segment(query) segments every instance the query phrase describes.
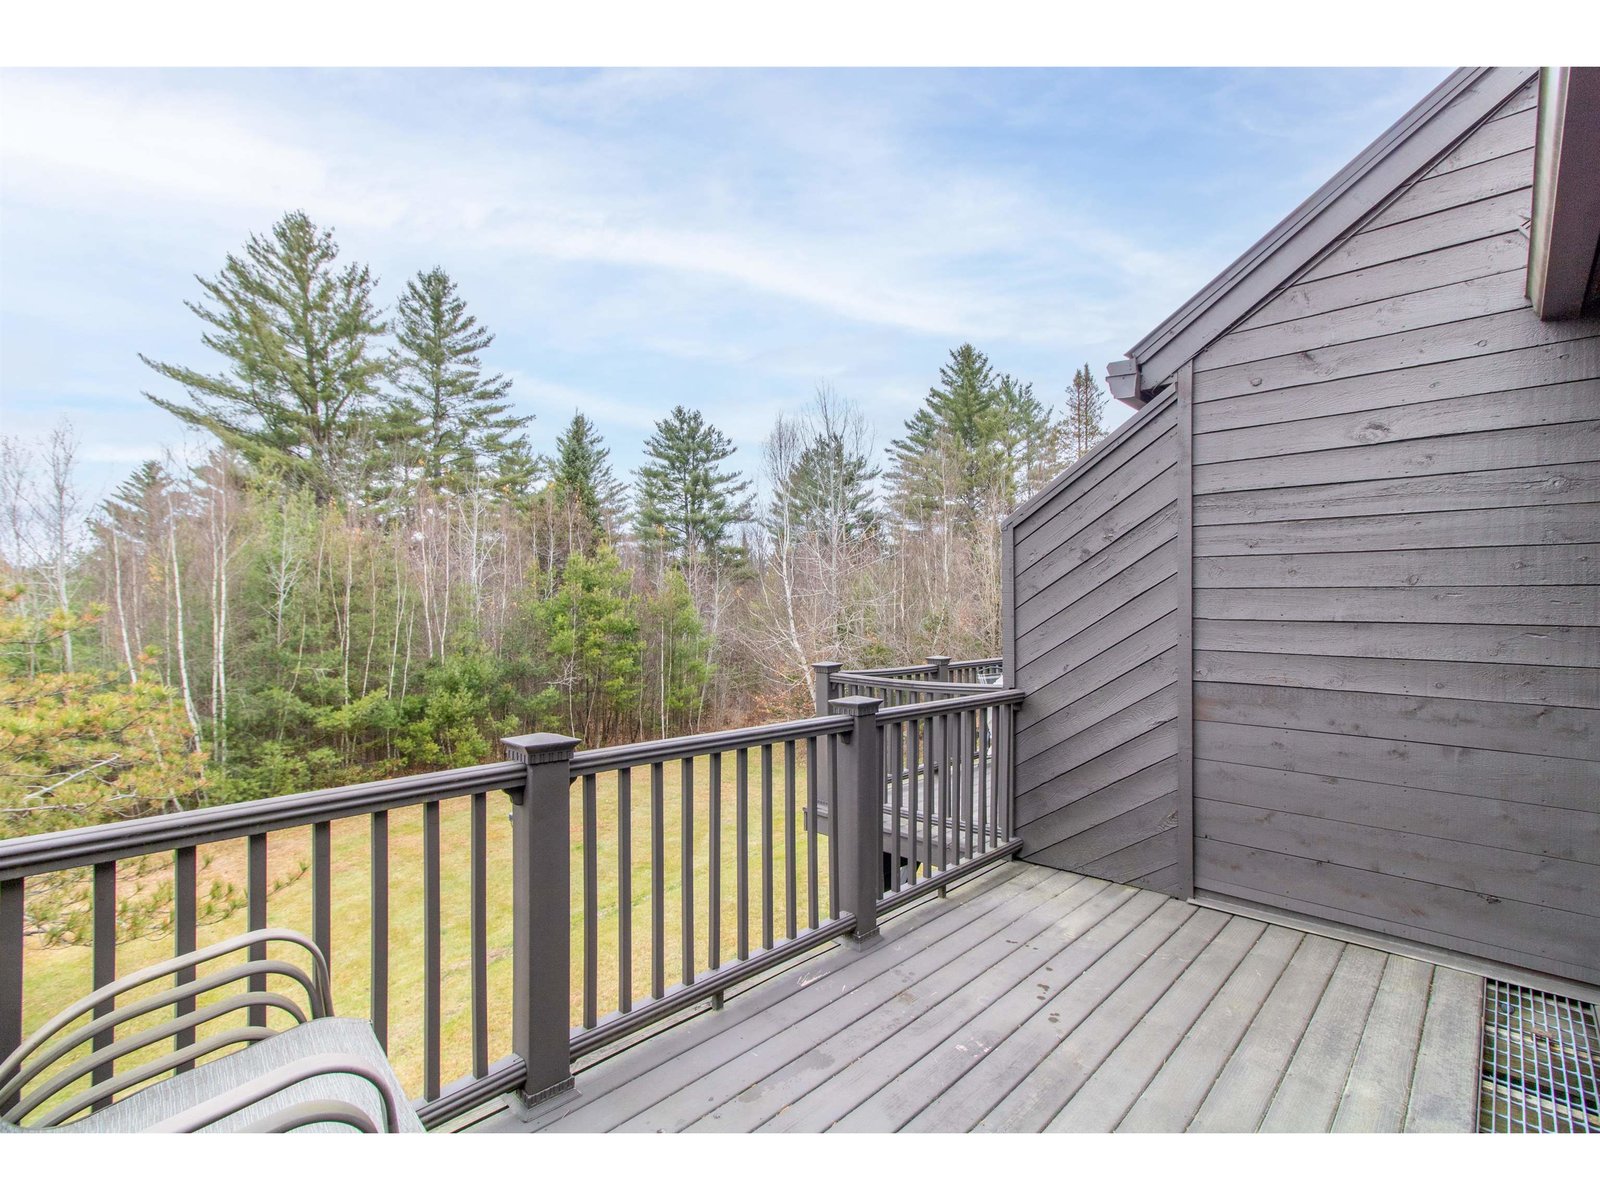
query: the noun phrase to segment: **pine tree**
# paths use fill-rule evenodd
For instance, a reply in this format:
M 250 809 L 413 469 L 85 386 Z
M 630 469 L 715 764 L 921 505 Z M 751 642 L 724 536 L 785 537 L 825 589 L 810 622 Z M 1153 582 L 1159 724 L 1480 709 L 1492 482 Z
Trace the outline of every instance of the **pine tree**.
M 557 439 L 552 478 L 556 502 L 571 513 L 579 527 L 570 549 L 588 549 L 611 537 L 621 514 L 624 487 L 614 476 L 609 461 L 609 453 L 593 424 L 581 413 L 575 413 L 567 428 Z
M 1007 416 L 997 380 L 987 358 L 968 343 L 950 352 L 950 361 L 940 369 L 940 385 L 930 390 L 922 406 L 907 423 L 906 435 L 890 445 L 891 467 L 887 477 L 901 511 L 912 524 L 925 526 L 945 519 L 964 531 L 975 529 L 982 514 L 1004 504 L 1006 459 L 1003 441 Z
M 401 461 L 414 465 L 422 483 L 435 492 L 459 495 L 480 484 L 509 495 L 523 488 L 532 472 L 532 460 L 524 430 L 532 418 L 515 416 L 505 400 L 512 383 L 502 375 L 484 376 L 479 354 L 493 343 L 495 336 L 470 315 L 453 279 L 437 265 L 409 280 L 396 310 L 395 332 L 399 347 L 391 364 L 398 395 L 384 418 L 381 437 Z
M 647 700 L 656 708 L 655 728 L 642 730 L 660 737 L 668 737 L 689 725 L 701 707 L 712 672 L 706 633 L 685 580 L 680 571 L 670 570 L 659 592 L 644 602 L 644 627 L 651 678 Z
M 1021 383 L 1007 375 L 1001 377 L 998 389 L 998 400 L 1001 412 L 1001 444 L 1005 465 L 1003 507 L 1008 510 L 1056 473 L 1060 465 L 1061 451 L 1060 431 L 1053 420 L 1051 410 L 1034 397 L 1032 383 Z
M 773 492 L 763 524 L 775 540 L 812 537 L 831 543 L 848 544 L 876 534 L 881 520 L 873 487 L 881 471 L 869 464 L 865 426 L 858 410 L 820 389 L 810 418 L 794 421 L 780 416 L 768 456 Z
M 566 560 L 560 586 L 549 599 L 532 603 L 532 624 L 543 655 L 538 667 L 548 686 L 533 700 L 536 707 L 551 712 L 564 705 L 567 728 L 592 744 L 603 744 L 608 734 L 635 727 L 641 697 L 643 641 L 633 601 L 630 574 L 610 547 L 602 547 L 591 557 L 579 553 Z
M 258 470 L 310 488 L 320 503 L 352 493 L 360 422 L 376 395 L 386 367 L 370 344 L 387 329 L 371 297 L 375 283 L 366 265 L 337 265 L 338 248 L 330 231 L 320 230 L 303 212 L 295 211 L 275 223 L 269 236 L 251 235 L 242 256 L 228 255 L 222 272 L 212 281 L 197 277 L 207 299 L 186 306 L 209 327 L 201 341 L 227 361 L 223 372 L 214 374 L 141 356 L 148 367 L 185 389 L 188 404 L 146 394 L 147 398 L 191 425 L 209 431 Z
M 734 527 L 753 518 L 748 492 L 751 485 L 736 472 L 718 469 L 736 450 L 730 440 L 698 412 L 676 406 L 668 417 L 660 421 L 646 444 L 647 463 L 638 469 L 636 529 L 641 542 L 681 564 L 728 565 L 740 559 L 742 551 L 734 542 Z
M 1067 392 L 1067 405 L 1063 423 L 1068 461 L 1074 461 L 1086 454 L 1107 432 L 1102 423 L 1106 398 L 1087 363 L 1074 373 L 1072 383 Z

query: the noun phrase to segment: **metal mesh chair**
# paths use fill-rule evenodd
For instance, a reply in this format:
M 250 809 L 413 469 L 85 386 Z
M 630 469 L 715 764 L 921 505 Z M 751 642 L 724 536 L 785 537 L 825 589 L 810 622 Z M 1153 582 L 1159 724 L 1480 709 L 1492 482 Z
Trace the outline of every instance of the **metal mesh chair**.
M 141 969 L 102 987 L 55 1015 L 0 1063 L 0 1132 L 51 1130 L 82 1132 L 263 1132 L 292 1130 L 418 1132 L 423 1130 L 368 1023 L 333 1016 L 326 960 L 314 942 L 288 929 L 259 930 Z M 276 943 L 301 948 L 310 956 L 310 971 L 280 956 L 224 964 L 199 976 L 201 965 Z M 119 1027 L 167 1008 L 176 1016 L 117 1035 Z M 274 1030 L 265 1023 L 268 1011 L 285 1012 L 294 1023 L 288 1030 Z M 305 994 L 304 1007 L 281 990 L 267 990 L 267 980 L 288 981 L 287 991 Z M 174 985 L 132 998 L 130 994 L 171 977 Z M 245 1022 L 217 1027 L 216 1022 L 243 1010 Z M 152 1056 L 137 1053 L 170 1042 L 174 1049 Z

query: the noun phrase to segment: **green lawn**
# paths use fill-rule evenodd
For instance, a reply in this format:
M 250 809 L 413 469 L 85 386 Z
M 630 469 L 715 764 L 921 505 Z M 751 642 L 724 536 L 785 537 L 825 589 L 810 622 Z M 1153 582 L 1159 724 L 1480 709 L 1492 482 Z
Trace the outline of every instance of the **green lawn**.
M 389 824 L 390 931 L 389 1056 L 413 1096 L 422 1091 L 422 824 L 420 807 L 392 811 Z M 470 927 L 470 802 L 464 797 L 442 805 L 442 1078 L 445 1084 L 471 1070 Z M 336 1011 L 347 1016 L 370 1013 L 370 820 L 363 816 L 333 823 L 332 981 Z M 509 803 L 502 794 L 489 796 L 487 897 L 490 1062 L 510 1051 L 511 977 L 511 879 Z M 597 801 L 599 1015 L 603 1017 L 618 1008 L 618 808 L 615 771 L 598 778 Z M 91 990 L 91 950 L 83 946 L 44 947 L 31 937 L 25 953 L 25 1030 L 31 1030 L 68 1003 Z M 650 769 L 632 771 L 631 823 L 634 1004 L 649 998 L 651 953 Z M 664 772 L 664 955 L 668 988 L 682 979 L 681 922 L 681 793 L 679 764 L 667 763 Z M 275 833 L 269 840 L 269 875 L 287 883 L 268 900 L 268 923 L 310 932 L 311 878 L 300 866 L 310 860 L 310 830 Z M 693 791 L 695 970 L 704 971 L 709 959 L 709 759 L 696 759 Z M 722 756 L 721 961 L 735 958 L 735 755 Z M 582 1018 L 582 808 L 578 786 L 572 789 L 572 1023 Z M 762 946 L 760 754 L 749 755 L 750 945 Z M 782 747 L 773 753 L 774 928 L 777 939 L 785 935 L 784 875 L 787 858 Z M 217 879 L 245 887 L 245 847 L 242 840 L 201 848 L 200 892 Z M 801 746 L 796 765 L 797 927 L 807 928 L 807 850 L 803 817 L 806 766 Z M 118 974 L 171 954 L 170 940 L 164 937 L 119 939 Z M 201 945 L 244 931 L 243 911 L 200 929 Z M 819 841 L 819 912 L 828 916 L 828 880 L 826 839 Z M 162 879 L 159 870 L 136 881 L 147 890 Z

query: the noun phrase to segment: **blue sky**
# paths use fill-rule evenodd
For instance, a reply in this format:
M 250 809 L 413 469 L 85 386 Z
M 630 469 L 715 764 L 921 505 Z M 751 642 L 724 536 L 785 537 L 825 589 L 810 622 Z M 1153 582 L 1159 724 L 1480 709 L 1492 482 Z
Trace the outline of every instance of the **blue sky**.
M 197 320 L 182 305 L 245 239 L 294 207 L 333 229 L 345 255 L 372 264 L 386 306 L 416 270 L 443 264 L 497 340 L 485 364 L 508 375 L 537 447 L 546 450 L 576 407 L 597 421 L 622 471 L 632 470 L 650 426 L 676 403 L 701 408 L 740 445 L 739 466 L 753 473 L 774 416 L 805 404 L 820 382 L 862 403 L 884 448 L 925 395 L 949 349 L 967 339 L 1053 402 L 1082 362 L 1100 371 L 1299 202 L 1448 73 L 1440 68 L 1341 70 L 377 70 L 5 71 L 0 77 L 0 418 L 5 433 L 35 437 L 65 416 L 81 437 L 85 485 L 98 494 L 143 459 L 197 439 L 141 395 L 163 386 L 137 355 L 208 366 Z

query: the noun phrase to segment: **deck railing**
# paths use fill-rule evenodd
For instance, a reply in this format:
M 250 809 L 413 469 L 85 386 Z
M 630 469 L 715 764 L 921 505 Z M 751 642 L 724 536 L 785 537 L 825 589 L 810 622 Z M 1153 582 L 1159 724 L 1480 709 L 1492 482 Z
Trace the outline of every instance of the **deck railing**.
M 827 703 L 837 697 L 854 695 L 876 696 L 891 706 L 923 703 L 943 697 L 990 692 L 1001 683 L 1002 659 L 953 660 L 947 656 L 929 656 L 923 664 L 846 671 L 840 663 L 827 662 L 814 664 L 817 711 L 823 712 Z
M 0 1061 L 21 1042 L 26 996 L 27 896 L 55 872 L 87 872 L 91 968 L 84 992 L 141 963 L 118 960 L 119 875 L 159 871 L 170 886 L 170 950 L 178 955 L 197 948 L 206 898 L 201 868 L 221 846 L 237 847 L 245 876 L 243 921 L 250 930 L 285 924 L 272 863 L 309 844 L 307 891 L 309 934 L 332 965 L 340 1014 L 365 1010 L 392 1059 L 407 1055 L 403 1074 L 425 1123 L 433 1127 L 489 1098 L 513 1090 L 531 1103 L 571 1085 L 571 1060 L 694 1004 L 717 1002 L 736 984 L 835 939 L 870 943 L 879 914 L 1015 850 L 1010 771 L 1017 692 L 976 682 L 994 663 L 939 660 L 902 672 L 847 673 L 819 664 L 819 715 L 779 724 L 580 752 L 574 739 L 543 734 L 506 739 L 507 762 L 0 841 Z

